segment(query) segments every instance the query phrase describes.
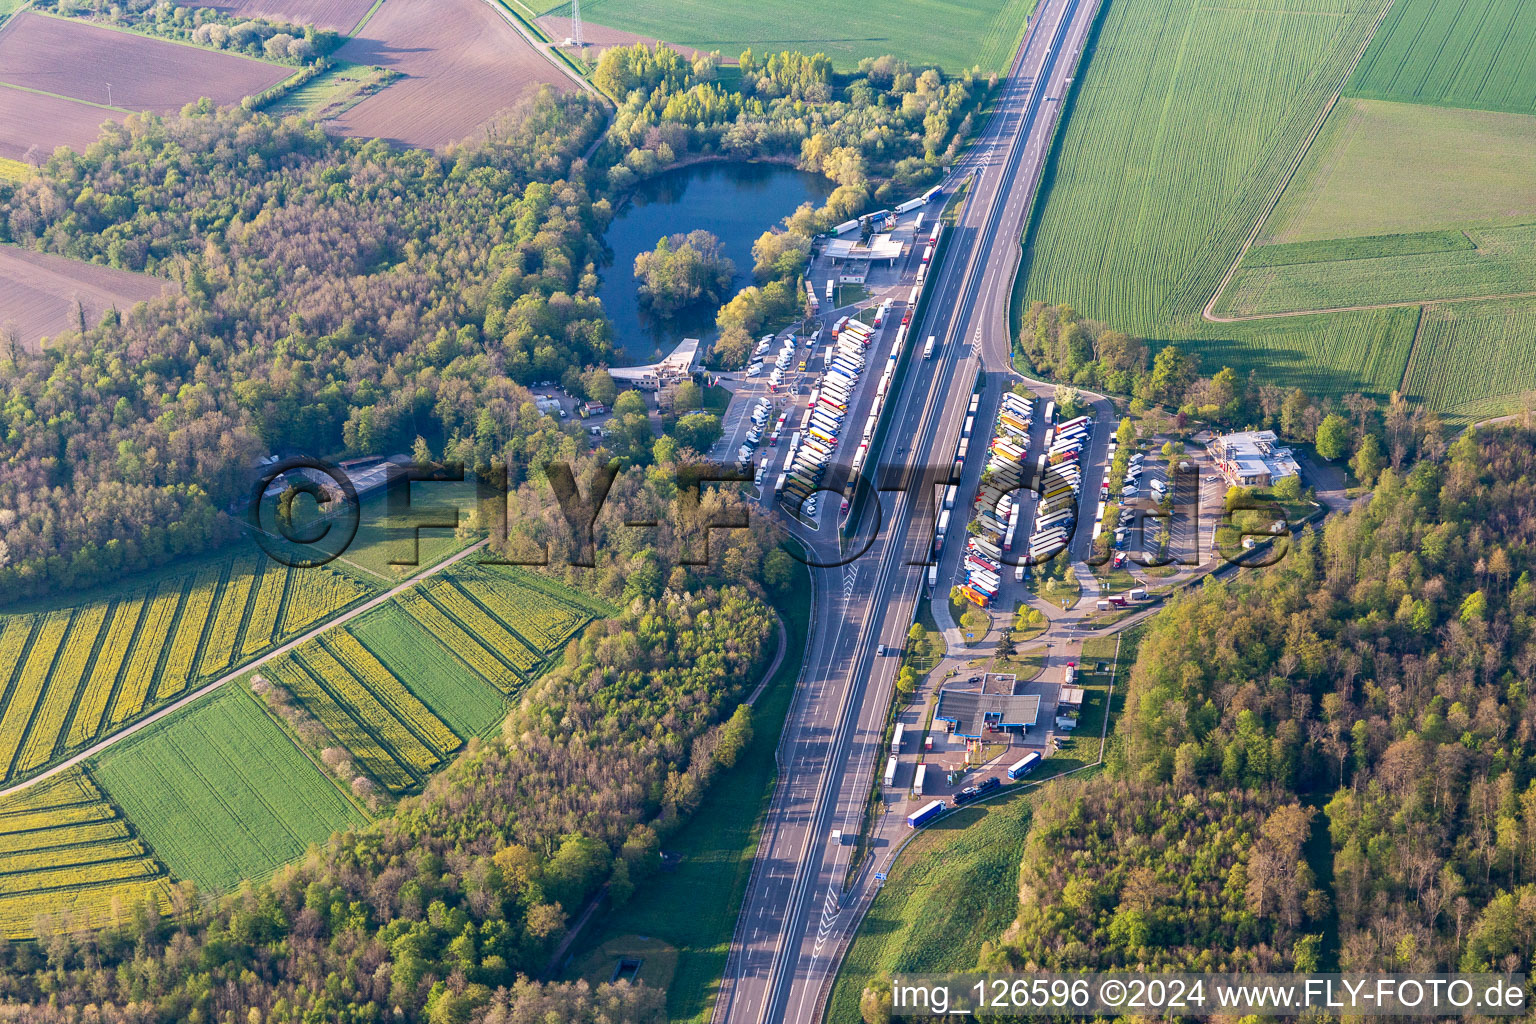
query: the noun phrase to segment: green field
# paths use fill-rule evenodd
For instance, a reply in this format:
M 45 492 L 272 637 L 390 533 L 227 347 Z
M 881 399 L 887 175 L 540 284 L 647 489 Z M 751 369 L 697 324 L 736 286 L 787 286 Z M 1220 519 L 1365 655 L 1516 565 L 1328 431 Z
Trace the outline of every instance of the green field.
M 1525 0 L 1397 0 L 1348 83 L 1350 95 L 1467 108 L 1536 113 L 1536 6 Z
M 1424 308 L 1419 336 L 1408 373 L 1408 392 L 1422 396 L 1435 408 L 1455 409 L 1468 419 L 1524 409 L 1528 395 L 1536 389 L 1536 349 L 1530 342 L 1536 335 L 1536 299 L 1509 299 L 1486 302 L 1433 305 Z
M 176 877 L 192 879 L 204 890 L 222 890 L 246 878 L 261 877 L 301 855 L 310 844 L 327 838 L 333 831 L 361 826 L 367 819 L 242 689 L 231 685 L 188 708 L 151 725 L 105 751 L 92 769 L 98 782 Z
M 348 630 L 397 675 L 404 683 L 460 736 L 482 735 L 493 729 L 505 715 L 507 704 L 502 694 L 468 669 L 404 612 L 392 603 L 362 616 Z
M 1111 4 L 1061 140 L 1029 258 L 1025 299 L 1069 303 L 1086 315 L 1151 339 L 1177 338 L 1194 330 L 1207 303 L 1334 92 L 1338 89 L 1385 0 L 1291 0 L 1208 7 L 1179 0 L 1117 0 Z
M 1254 267 L 1246 257 L 1213 311 L 1218 315 L 1231 316 L 1316 311 L 1368 305 L 1507 296 L 1536 293 L 1536 224 L 1508 228 L 1468 229 L 1464 233 L 1471 247 L 1401 255 L 1364 256 Z M 1261 261 L 1267 258 L 1264 247 L 1249 251 Z M 1396 236 L 1403 240 L 1423 236 Z
M 1451 109 L 1407 103 L 1344 99 L 1336 106 L 1262 230 L 1259 243 L 1295 242 L 1356 236 L 1395 235 L 1469 226 L 1505 225 L 1536 218 L 1536 177 L 1531 168 L 1536 155 L 1536 117 Z
M 1511 335 L 1525 319 L 1522 304 L 1464 316 L 1457 326 L 1414 351 L 1420 301 L 1536 291 L 1536 230 L 1525 226 L 1536 211 L 1536 188 L 1529 170 L 1536 130 L 1528 119 L 1385 103 L 1340 103 L 1310 148 L 1307 141 L 1383 9 L 1383 0 L 1277 0 L 1211 7 L 1168 0 L 1117 0 L 1111 6 L 1058 147 L 1015 295 L 1016 319 L 1027 301 L 1064 302 L 1093 318 L 1158 342 L 1173 342 L 1197 355 L 1206 374 L 1225 366 L 1327 397 L 1359 390 L 1382 396 L 1404 385 L 1455 420 L 1473 413 L 1473 395 L 1479 412 L 1502 409 L 1532 385 L 1519 351 L 1499 355 L 1494 374 L 1463 350 Z M 1398 303 L 1401 307 L 1234 322 L 1206 322 L 1201 313 L 1294 165 L 1298 168 L 1263 231 L 1256 247 L 1213 309 L 1216 318 Z
M 890 54 L 920 65 L 935 65 L 954 73 L 979 65 L 983 71 L 1006 72 L 1036 0 L 914 0 L 873 4 L 836 0 L 830 5 L 803 0 L 770 0 L 724 5 L 708 0 L 590 0 L 582 6 L 582 21 L 706 51 L 718 50 L 732 60 L 749 46 L 759 53 L 782 50 L 825 53 L 839 70 L 852 70 L 862 58 Z M 533 0 L 525 5 L 540 15 L 570 17 L 570 3 L 559 0 Z
M 832 1024 L 860 1024 L 859 998 L 870 979 L 897 971 L 937 972 L 975 969 L 982 942 L 997 940 L 1012 921 L 1018 909 L 1017 881 L 1030 819 L 1032 787 L 949 816 L 923 830 L 902 851 L 863 921 L 837 975 L 825 1019 Z

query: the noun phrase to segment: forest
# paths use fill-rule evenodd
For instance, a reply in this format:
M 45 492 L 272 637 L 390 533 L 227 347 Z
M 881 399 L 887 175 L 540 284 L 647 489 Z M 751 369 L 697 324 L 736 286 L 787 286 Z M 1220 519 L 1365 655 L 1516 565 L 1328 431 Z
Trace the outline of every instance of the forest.
M 517 472 L 582 450 L 581 438 L 534 410 L 522 385 L 550 379 L 580 399 L 616 347 L 596 292 L 613 205 L 638 178 L 698 156 L 788 159 L 840 182 L 824 211 L 802 210 L 755 248 L 757 280 L 721 308 L 716 362 L 732 366 L 758 325 L 799 308 L 797 275 L 814 232 L 896 189 L 904 194 L 935 179 L 971 127 L 991 83 L 876 57 L 842 80 L 824 58 L 788 52 L 744 60 L 739 88 L 718 82 L 718 59 L 635 45 L 607 50 L 593 77 L 624 99 L 610 124 L 593 99 L 542 92 L 488 127 L 484 138 L 441 155 L 327 136 L 312 123 L 199 103 L 173 117 L 133 114 L 80 153 L 60 150 L 27 182 L 0 182 L 0 242 L 172 278 L 181 294 L 80 323 L 37 354 L 0 342 L 0 428 L 11 455 L 0 467 L 0 590 L 21 597 L 88 587 L 220 543 L 234 528 L 222 512 L 242 503 L 255 459 L 272 451 L 347 456 L 408 451 L 476 466 L 505 461 Z M 143 5 L 88 9 L 70 8 L 170 34 L 224 29 L 227 15 Z M 650 461 L 651 433 L 632 415 L 617 423 L 610 449 L 631 463 Z
M 1158 613 L 1141 643 L 1106 777 L 1060 788 L 1042 799 L 1023 862 L 1019 919 L 983 953 L 984 965 L 1111 966 L 1145 964 L 1211 969 L 1390 971 L 1519 971 L 1536 952 L 1536 708 L 1529 684 L 1536 657 L 1536 428 L 1522 426 L 1462 434 L 1439 458 L 1426 455 L 1401 470 L 1383 469 L 1370 497 L 1300 539 L 1276 566 L 1201 586 Z
M 619 906 L 659 868 L 661 843 L 695 809 L 715 773 L 730 768 L 751 736 L 751 713 L 740 700 L 761 677 L 776 644 L 775 615 L 758 583 L 731 583 L 722 573 L 690 572 L 677 563 L 681 549 L 663 539 L 624 561 L 621 614 L 594 623 L 567 649 L 562 663 L 534 682 L 491 740 L 473 739 L 464 753 L 372 827 L 336 835 L 268 880 L 254 879 L 229 895 L 199 894 L 189 881 L 176 889 L 171 920 L 126 907 L 127 924 L 93 931 L 67 919 L 50 921 L 37 944 L 0 945 L 0 995 L 12 1002 L 98 1007 L 98 1020 L 233 1021 L 533 1020 L 659 1021 L 658 995 L 624 986 L 592 992 L 585 984 L 541 986 L 525 979 L 539 976 L 568 922 L 600 887 Z M 688 510 L 649 494 L 672 519 L 684 519 Z
M 786 160 L 834 180 L 839 186 L 828 201 L 828 226 L 861 209 L 866 201 L 909 196 L 936 182 L 974 127 L 981 104 L 996 82 L 967 75 L 946 79 L 936 68 L 918 69 L 889 56 L 866 59 L 852 76 L 836 76 L 827 57 L 787 51 L 759 57 L 749 50 L 740 55 L 740 81 L 727 86 L 720 77 L 720 54 L 700 54 L 691 59 L 665 46 L 636 45 L 605 50 L 592 77 L 595 83 L 622 102 L 596 159 L 607 165 L 608 185 L 617 188 L 691 155 Z
M 57 151 L 40 176 L 14 186 L 0 205 L 0 240 L 171 277 L 181 284 L 181 295 L 119 311 L 59 337 L 37 354 L 10 345 L 0 352 L 1 426 L 11 456 L 0 467 L 7 547 L 0 550 L 0 590 L 19 595 L 90 585 L 220 541 L 231 526 L 218 512 L 243 498 L 256 457 L 271 451 L 372 454 L 410 449 L 419 435 L 436 451 L 466 440 L 482 455 L 506 455 L 516 465 L 573 451 L 574 442 L 529 409 L 520 383 L 551 376 L 581 389 L 580 368 L 603 360 L 611 350 L 608 327 L 594 293 L 607 205 L 561 175 L 601 127 L 601 115 L 590 102 L 544 93 L 505 121 L 485 144 L 451 158 L 331 139 L 310 124 L 202 105 L 170 119 L 136 114 L 80 153 Z

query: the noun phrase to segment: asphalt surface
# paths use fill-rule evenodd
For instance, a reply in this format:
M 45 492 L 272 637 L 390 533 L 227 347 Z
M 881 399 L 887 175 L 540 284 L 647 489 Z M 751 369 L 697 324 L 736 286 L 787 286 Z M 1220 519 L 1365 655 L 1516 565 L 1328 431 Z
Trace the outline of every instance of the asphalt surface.
M 1001 391 L 1019 378 L 1008 371 L 1008 307 L 1023 232 L 1066 87 L 1096 9 L 1096 0 L 1045 0 L 1037 12 L 987 127 L 951 180 L 976 172 L 958 224 L 950 230 L 944 262 L 929 290 L 926 315 L 912 330 L 915 353 L 904 374 L 879 456 L 881 482 L 902 484 L 863 507 L 883 522 L 865 553 L 847 565 L 813 570 L 815 608 L 802 676 L 779 749 L 780 775 L 762 835 L 715 1009 L 714 1020 L 736 1022 L 809 1022 L 819 1019 L 832 976 L 873 887 L 873 871 L 866 869 L 848 892 L 843 885 L 854 846 L 831 843 L 831 831 L 859 832 L 900 659 L 876 654 L 878 644 L 901 647 L 924 590 L 935 515 L 935 484 L 947 478 L 979 371 L 986 368 L 983 408 L 975 433 L 987 436 Z M 1099 423 L 1085 464 L 1084 501 L 1096 501 L 1103 454 L 1112 426 L 1108 401 L 1094 402 Z M 825 562 L 836 541 L 825 526 L 807 539 Z M 875 862 L 894 856 L 893 822 L 883 823 Z M 934 358 L 923 360 L 919 341 L 933 333 L 941 342 Z M 1090 543 L 1085 530 L 1073 543 L 1073 556 L 1085 555 Z M 984 460 L 974 458 L 965 469 L 971 488 Z M 965 530 L 956 529 L 947 547 L 957 549 Z M 848 430 L 857 434 L 863 420 L 851 415 Z M 878 377 L 879 362 L 871 358 L 869 373 Z

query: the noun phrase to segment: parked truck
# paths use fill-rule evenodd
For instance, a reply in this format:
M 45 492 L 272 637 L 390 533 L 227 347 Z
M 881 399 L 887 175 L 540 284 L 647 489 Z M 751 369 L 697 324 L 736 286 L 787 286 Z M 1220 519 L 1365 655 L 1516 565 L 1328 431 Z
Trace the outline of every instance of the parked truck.
M 914 829 L 920 828 L 942 814 L 946 806 L 944 800 L 934 800 L 907 817 L 906 822 L 908 827 Z
M 1031 752 L 1009 768 L 1007 773 L 1010 780 L 1016 780 L 1030 773 L 1042 760 L 1041 755 L 1037 752 Z

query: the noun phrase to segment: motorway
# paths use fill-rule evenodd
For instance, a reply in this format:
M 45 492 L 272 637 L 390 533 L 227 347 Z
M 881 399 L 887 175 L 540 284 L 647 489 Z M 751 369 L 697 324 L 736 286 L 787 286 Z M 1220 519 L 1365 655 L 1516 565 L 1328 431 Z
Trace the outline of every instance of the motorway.
M 864 512 L 881 520 L 867 551 L 846 565 L 813 569 L 814 610 L 802 676 L 779 749 L 780 774 L 756 856 L 714 1013 L 716 1022 L 812 1022 L 820 1018 L 831 978 L 872 889 L 872 872 L 864 870 L 851 890 L 843 888 L 854 846 L 831 843 L 831 831 L 859 832 L 900 659 L 875 655 L 878 644 L 901 648 L 922 594 L 933 527 L 935 482 L 947 476 L 979 370 L 986 370 L 982 423 L 988 425 L 1002 390 L 1020 378 L 1009 372 L 1008 306 L 1023 234 L 1067 87 L 1096 10 L 1097 0 L 1042 0 L 986 129 L 949 180 L 975 175 L 927 302 L 928 313 L 912 332 L 916 339 L 935 334 L 942 342 L 935 360 L 911 359 L 899 386 L 877 478 L 891 477 L 904 485 L 863 504 Z M 1108 400 L 1093 402 L 1099 423 L 1085 464 L 1100 472 L 1112 422 Z M 806 540 L 820 562 L 834 562 L 836 530 L 826 525 Z M 1075 560 L 1085 555 L 1089 541 L 1084 530 L 1071 549 Z M 1096 499 L 1098 477 L 1089 475 L 1083 494 Z M 966 474 L 969 487 L 983 460 L 976 459 Z M 1044 395 L 1052 386 L 1031 384 Z

